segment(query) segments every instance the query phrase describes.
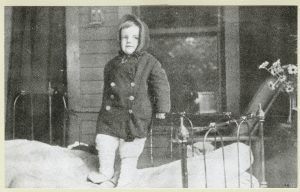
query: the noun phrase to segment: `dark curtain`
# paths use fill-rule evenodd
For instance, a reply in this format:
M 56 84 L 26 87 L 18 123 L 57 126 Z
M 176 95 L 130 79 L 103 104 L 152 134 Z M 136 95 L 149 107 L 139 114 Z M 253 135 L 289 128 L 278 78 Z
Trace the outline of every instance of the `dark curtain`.
M 63 103 L 61 97 L 64 93 L 66 89 L 66 81 L 65 30 L 65 7 L 13 7 L 12 24 L 11 56 L 8 77 L 6 113 L 6 139 L 12 138 L 14 112 L 13 108 L 15 99 L 21 92 L 25 91 L 25 95 L 20 96 L 16 104 L 15 117 L 15 125 L 16 131 L 15 138 L 19 138 L 32 139 L 32 135 L 31 130 L 34 129 L 34 139 L 42 141 L 49 142 L 49 90 L 52 94 L 52 109 L 53 137 L 54 142 L 61 142 L 61 127 L 63 115 Z

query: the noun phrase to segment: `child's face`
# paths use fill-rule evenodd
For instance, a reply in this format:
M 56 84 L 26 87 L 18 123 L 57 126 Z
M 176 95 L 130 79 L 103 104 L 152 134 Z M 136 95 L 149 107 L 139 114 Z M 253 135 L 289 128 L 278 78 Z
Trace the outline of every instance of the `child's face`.
M 139 41 L 139 27 L 134 25 L 127 28 L 122 29 L 121 32 L 121 48 L 124 53 L 128 55 L 133 54 L 136 49 L 138 45 Z

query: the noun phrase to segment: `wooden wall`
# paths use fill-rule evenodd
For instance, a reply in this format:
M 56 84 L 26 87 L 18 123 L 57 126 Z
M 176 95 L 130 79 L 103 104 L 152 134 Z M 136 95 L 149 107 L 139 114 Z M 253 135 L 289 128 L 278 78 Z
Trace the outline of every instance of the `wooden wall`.
M 79 140 L 86 143 L 94 143 L 96 121 L 98 112 L 101 106 L 103 83 L 103 72 L 105 64 L 118 53 L 119 48 L 117 38 L 117 27 L 119 18 L 126 13 L 131 13 L 131 7 L 118 7 L 98 7 L 103 13 L 104 22 L 100 25 L 90 25 L 90 12 L 91 7 L 66 7 L 66 14 L 67 48 L 67 67 L 69 108 L 75 110 L 78 118 L 75 115 L 71 116 L 69 133 L 68 134 L 68 143 L 72 143 Z
M 68 134 L 68 143 L 72 143 L 79 140 L 89 144 L 94 142 L 97 115 L 101 105 L 103 82 L 103 71 L 105 63 L 116 55 L 119 49 L 117 38 L 117 29 L 118 21 L 124 14 L 133 12 L 131 7 L 99 7 L 103 13 L 104 23 L 99 26 L 90 25 L 90 11 L 91 7 L 66 7 L 66 22 L 67 44 L 67 68 L 69 108 L 75 110 L 78 117 L 71 115 L 70 128 Z M 227 77 L 226 82 L 227 106 L 227 110 L 239 113 L 239 48 L 239 38 L 238 31 L 239 27 L 238 18 L 238 7 L 226 7 L 224 10 L 225 20 L 225 49 L 225 57 L 229 58 L 225 60 L 226 72 L 231 73 Z M 233 80 L 236 83 L 232 84 Z

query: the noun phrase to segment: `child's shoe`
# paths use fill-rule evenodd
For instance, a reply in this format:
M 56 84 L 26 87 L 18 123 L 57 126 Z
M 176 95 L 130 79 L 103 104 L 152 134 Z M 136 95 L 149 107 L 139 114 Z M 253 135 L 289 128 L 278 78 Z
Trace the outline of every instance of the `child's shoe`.
M 100 184 L 104 182 L 109 180 L 111 178 L 109 178 L 102 174 L 98 172 L 92 171 L 94 172 L 89 173 L 89 174 L 87 178 L 87 179 L 93 183 L 98 184 Z
M 101 186 L 103 188 L 113 188 L 117 185 L 111 180 L 107 180 L 109 181 L 105 181 L 98 185 Z

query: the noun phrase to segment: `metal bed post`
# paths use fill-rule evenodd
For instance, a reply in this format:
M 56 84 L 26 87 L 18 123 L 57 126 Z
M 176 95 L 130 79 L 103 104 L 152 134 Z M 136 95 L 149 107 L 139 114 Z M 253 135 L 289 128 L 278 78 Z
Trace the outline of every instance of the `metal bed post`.
M 151 124 L 150 135 L 150 157 L 151 165 L 153 166 L 154 165 L 153 154 L 153 128 Z
M 30 95 L 30 104 L 31 118 L 31 139 L 34 140 L 34 122 L 33 115 L 34 117 L 33 110 L 33 97 L 31 92 Z
M 189 135 L 187 128 L 184 125 L 184 113 L 181 113 L 180 118 L 180 129 L 181 145 L 182 161 L 181 159 L 182 175 L 182 180 L 183 188 L 188 188 L 188 178 L 187 161 L 187 142 Z
M 280 93 L 280 89 L 277 89 L 271 100 L 268 104 L 264 110 L 264 115 L 265 117 L 265 113 L 266 115 L 270 109 L 272 105 L 276 100 Z M 251 132 L 251 134 L 254 134 L 257 130 L 258 128 L 259 130 L 259 121 L 257 124 L 256 122 Z
M 260 123 L 259 130 L 261 154 L 261 180 L 260 187 L 265 188 L 267 187 L 267 184 L 265 176 L 265 159 L 264 154 L 265 156 L 264 147 L 264 130 L 263 126 L 265 117 L 265 113 L 262 109 L 261 103 L 260 105 L 259 103 L 259 108 L 257 112 L 257 116 L 259 119 L 259 125 Z
M 240 188 L 240 155 L 239 151 L 240 135 L 240 130 L 241 126 L 245 120 L 244 118 L 238 126 L 237 129 L 237 149 L 238 165 L 238 188 Z M 250 163 L 251 165 L 251 160 Z
M 66 105 L 65 93 L 62 97 L 63 102 L 64 106 L 64 112 L 63 127 L 63 146 L 66 147 L 66 126 L 67 122 L 66 122 L 67 120 L 66 119 L 68 112 L 67 103 Z
M 150 124 L 150 132 L 149 130 L 150 137 L 149 135 L 150 143 L 150 158 L 151 166 L 154 166 L 153 151 L 153 122 L 155 118 L 155 117 L 152 116 Z
M 240 134 L 240 129 L 242 124 L 246 124 L 247 126 L 249 137 L 248 135 L 249 144 L 249 148 L 250 166 L 250 188 L 254 187 L 253 186 L 252 177 L 253 172 L 252 167 L 252 162 L 251 151 L 252 141 L 250 129 L 250 126 L 247 120 L 253 118 L 253 114 L 250 114 L 250 117 L 244 116 L 241 117 L 241 122 L 239 123 L 235 120 L 231 120 L 236 124 L 237 128 L 237 144 L 238 162 L 238 186 L 240 189 L 240 157 L 239 152 Z
M 67 122 L 66 117 L 66 111 L 64 110 L 63 116 L 64 114 L 63 121 L 63 140 L 62 144 L 65 148 L 66 146 L 66 124 L 67 124 L 66 120 Z
M 81 142 L 81 134 L 82 132 L 80 122 L 79 116 L 75 113 L 81 113 L 78 111 L 76 111 L 68 109 L 65 97 L 66 94 L 67 96 L 67 94 L 66 92 L 64 96 L 62 96 L 62 97 L 64 105 L 64 113 L 67 114 L 67 117 L 70 118 L 70 115 L 75 116 L 75 117 L 77 121 L 78 128 L 78 132 L 79 146 Z M 66 144 L 66 133 L 67 129 L 66 124 L 66 119 L 64 116 L 64 125 L 63 129 L 64 135 L 64 144 Z
M 26 93 L 23 89 L 16 97 L 14 101 L 13 108 L 13 131 L 12 136 L 14 140 L 15 138 L 15 133 L 16 135 L 15 131 L 16 133 L 15 127 L 16 125 L 15 124 L 16 118 L 15 120 L 16 116 L 16 106 L 17 102 L 21 96 L 25 95 Z
M 48 87 L 48 96 L 49 104 L 48 102 L 49 108 L 49 144 L 51 145 L 53 140 L 53 136 L 52 123 L 52 96 L 54 91 L 51 86 L 51 82 L 49 80 Z
M 250 188 L 253 188 L 253 171 L 252 156 L 252 148 L 251 150 L 252 144 L 252 139 L 250 127 L 248 120 L 246 123 L 248 129 L 249 145 L 249 156 L 250 160 L 249 158 L 250 164 Z M 252 114 L 251 113 L 251 118 L 253 118 Z
M 15 129 L 15 125 L 16 127 L 15 123 L 16 119 L 15 121 L 16 115 L 16 105 L 18 101 L 21 96 L 25 96 L 27 94 L 25 90 L 21 90 L 21 91 L 16 97 L 14 101 L 13 108 L 13 135 L 13 139 L 15 139 L 16 130 Z M 32 95 L 33 94 L 29 93 L 30 99 L 30 106 L 31 122 L 31 140 L 34 140 L 34 132 L 33 115 L 33 102 Z
M 211 126 L 207 132 L 206 133 L 203 140 L 203 151 L 204 149 L 203 156 L 204 163 L 205 177 L 205 187 L 208 188 L 207 178 L 206 159 L 206 154 L 205 143 L 210 132 L 213 131 L 217 133 L 220 138 L 222 150 L 223 167 L 224 179 L 224 187 L 227 188 L 227 184 L 226 171 L 225 161 L 224 144 L 223 137 L 217 129 L 217 128 L 216 124 L 211 124 Z M 216 140 L 216 138 L 213 139 Z M 216 134 L 215 135 L 216 137 Z
M 171 119 L 171 123 L 170 138 L 170 157 L 172 161 L 173 159 L 173 135 L 174 129 L 173 125 L 174 127 L 173 122 L 173 118 Z
M 250 166 L 250 188 L 253 188 L 253 171 L 252 156 L 252 148 L 251 150 L 252 144 L 252 137 L 250 127 L 249 122 L 246 123 L 248 129 L 249 141 L 249 150 Z

